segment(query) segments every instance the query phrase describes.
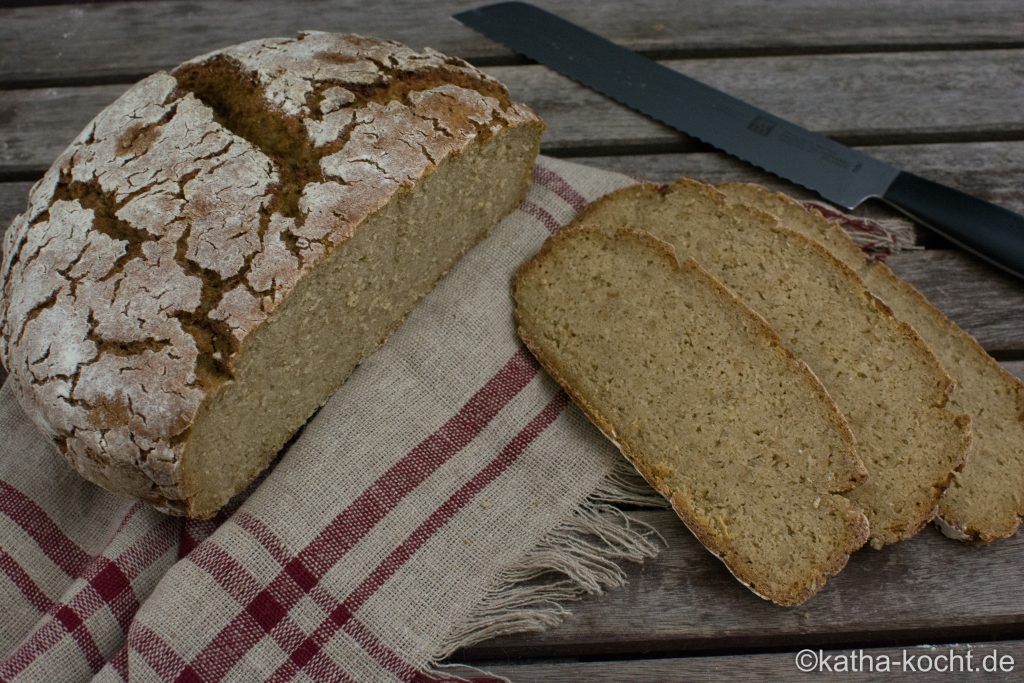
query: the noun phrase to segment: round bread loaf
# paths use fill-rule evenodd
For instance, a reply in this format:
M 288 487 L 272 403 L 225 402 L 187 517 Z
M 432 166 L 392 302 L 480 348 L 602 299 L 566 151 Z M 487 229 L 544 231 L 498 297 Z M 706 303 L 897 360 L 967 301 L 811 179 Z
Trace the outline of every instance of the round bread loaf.
M 543 125 L 529 109 L 509 101 L 506 88 L 460 59 L 354 35 L 303 33 L 295 37 L 254 41 L 212 53 L 142 80 L 96 117 L 31 190 L 28 209 L 7 229 L 3 244 L 0 355 L 19 403 L 81 474 L 108 489 L 141 498 L 168 512 L 200 517 L 211 515 L 252 480 L 363 358 L 397 327 L 418 299 L 525 194 Z

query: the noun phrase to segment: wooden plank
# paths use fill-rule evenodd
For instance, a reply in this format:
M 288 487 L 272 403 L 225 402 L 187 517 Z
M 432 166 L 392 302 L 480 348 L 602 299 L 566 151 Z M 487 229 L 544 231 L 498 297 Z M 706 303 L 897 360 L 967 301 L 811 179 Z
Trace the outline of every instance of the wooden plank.
M 50 6 L 55 5 L 68 4 L 69 0 L 4 0 L 3 6 L 7 8 L 24 7 Z M 79 4 L 118 2 L 122 0 L 72 0 Z M 150 1 L 148 0 L 139 0 L 142 1 Z
M 623 681 L 658 681 L 664 683 L 738 683 L 795 680 L 813 682 L 841 681 L 852 683 L 866 683 L 903 677 L 920 683 L 947 683 L 953 681 L 1018 680 L 1024 665 L 1024 640 L 1011 640 L 969 644 L 924 645 L 904 648 L 881 648 L 811 651 L 811 655 L 801 655 L 804 666 L 812 667 L 806 674 L 796 666 L 796 652 L 704 657 L 681 657 L 579 662 L 508 663 L 482 666 L 486 671 L 520 683 L 578 683 L 619 683 Z
M 991 351 L 1006 353 L 1020 353 L 1024 348 L 1024 281 L 1006 274 L 959 250 L 929 250 L 921 252 L 903 252 L 888 258 L 888 263 L 897 275 L 911 283 L 952 320 L 979 339 L 984 346 Z
M 128 86 L 116 85 L 84 88 L 54 88 L 6 91 L 0 92 L 0 176 L 35 177 L 40 176 L 87 124 L 104 108 L 124 92 Z
M 1024 360 L 1016 360 L 1014 361 L 1005 361 L 1001 362 L 1001 365 L 1018 378 L 1024 379 Z
M 999 142 L 870 147 L 863 149 L 886 161 L 1019 211 L 1024 211 L 1024 142 Z M 633 176 L 639 179 L 667 182 L 684 175 L 715 183 L 734 181 L 758 182 L 796 196 L 813 197 L 812 193 L 749 165 L 717 152 L 584 157 L 570 158 L 577 162 Z M 25 191 L 32 183 L 10 183 L 0 186 L 0 225 L 4 225 L 23 208 Z M 870 202 L 855 213 L 881 218 L 891 218 L 899 215 L 883 204 Z M 10 143 L 10 138 L 0 138 L 0 150 Z M 66 92 L 82 91 L 86 89 L 75 89 Z M 40 135 L 40 145 L 46 139 Z
M 1019 68 L 1021 53 L 1015 50 L 985 50 L 968 52 L 879 53 L 664 61 L 665 65 L 782 117 L 850 144 L 884 144 L 1020 138 L 1024 133 L 1019 111 L 1024 102 L 1024 72 Z M 549 125 L 544 148 L 549 153 L 568 154 L 633 153 L 644 148 L 659 152 L 697 149 L 694 141 L 541 66 L 494 67 L 487 71 L 507 84 L 513 96 L 535 108 Z
M 664 63 L 801 124 L 852 144 L 1024 138 L 1024 122 L 1018 113 L 1024 108 L 1024 71 L 1019 68 L 1021 53 L 1013 50 L 983 50 L 957 53 L 939 52 L 687 60 L 671 60 Z M 542 149 L 561 156 L 611 154 L 642 150 L 662 152 L 707 148 L 539 65 L 485 69 L 508 85 L 514 96 L 534 107 L 549 124 Z M 0 92 L 0 175 L 40 174 L 92 118 L 129 86 L 123 84 L 74 88 L 44 88 Z
M 27 195 L 32 183 L 0 183 L 0 240 L 16 214 L 24 210 L 27 200 Z M 7 372 L 0 364 L 0 387 L 6 379 Z
M 1024 576 L 1024 536 L 984 546 L 951 542 L 930 526 L 911 540 L 877 551 L 867 548 L 856 553 L 842 573 L 832 579 L 823 591 L 801 607 L 781 608 L 759 598 L 738 583 L 717 560 L 701 546 L 670 511 L 645 511 L 632 514 L 660 531 L 668 545 L 657 558 L 642 566 L 627 567 L 628 584 L 601 596 L 592 596 L 570 606 L 572 616 L 549 632 L 504 637 L 469 647 L 456 655 L 454 661 L 553 656 L 605 656 L 613 654 L 728 650 L 742 648 L 778 648 L 821 647 L 859 644 L 940 642 L 1020 637 L 1024 632 L 1024 594 L 1019 589 Z
M 26 209 L 28 192 L 33 184 L 28 182 L 17 182 L 15 183 L 0 183 L 0 237 L 4 233 L 15 216 Z
M 302 29 L 349 31 L 391 38 L 419 47 L 427 45 L 471 59 L 492 63 L 513 59 L 509 51 L 449 19 L 452 12 L 480 5 L 479 0 L 447 0 L 429 3 L 399 0 L 385 4 L 347 0 L 325 3 L 316 0 L 225 2 L 209 0 L 171 0 L 0 9 L 0 83 L 70 82 L 75 79 L 124 79 L 175 65 L 184 60 L 222 46 L 263 36 L 288 35 Z M 731 0 L 675 9 L 658 0 L 637 0 L 626 5 L 614 0 L 580 3 L 569 0 L 538 0 L 539 4 L 633 48 L 665 55 L 756 54 L 800 51 L 850 51 L 1020 45 L 1024 29 L 1024 18 L 1014 0 L 980 0 L 966 4 L 955 0 L 932 0 L 924 11 L 918 5 L 897 0 L 867 0 L 855 3 L 821 3 L 814 0 L 792 0 L 765 5 Z
M 866 147 L 862 150 L 886 162 L 951 186 L 1019 212 L 1024 212 L 1024 142 L 1020 141 L 923 144 Z M 812 193 L 724 154 L 712 153 L 679 153 L 586 157 L 571 160 L 655 182 L 669 182 L 681 176 L 695 177 L 712 183 L 737 182 L 757 182 L 795 196 L 814 197 Z M 869 202 L 864 205 L 865 213 L 878 217 L 891 217 L 897 215 L 884 205 L 876 202 Z

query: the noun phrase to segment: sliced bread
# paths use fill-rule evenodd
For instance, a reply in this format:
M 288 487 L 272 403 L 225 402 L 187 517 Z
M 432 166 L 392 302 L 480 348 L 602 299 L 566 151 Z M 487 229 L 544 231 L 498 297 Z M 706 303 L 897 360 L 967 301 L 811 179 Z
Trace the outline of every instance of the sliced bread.
M 787 226 L 820 242 L 835 256 L 860 274 L 870 291 L 884 301 L 900 319 L 910 323 L 929 345 L 946 371 L 957 383 L 951 397 L 951 408 L 971 416 L 973 438 L 966 464 L 940 500 L 938 521 L 945 534 L 961 540 L 978 539 L 989 541 L 1013 536 L 1024 514 L 1024 385 L 992 359 L 974 338 L 956 325 L 932 305 L 912 286 L 895 276 L 885 264 L 867 258 L 839 226 L 783 195 L 754 184 L 729 184 L 719 188 L 732 201 L 765 210 L 779 217 Z
M 688 528 L 745 584 L 761 596 L 783 605 L 800 604 L 820 589 L 867 537 L 867 521 L 857 507 L 838 493 L 850 490 L 864 475 L 846 423 L 816 377 L 786 350 L 770 327 L 692 260 L 679 264 L 670 246 L 641 231 L 569 229 L 549 239 L 539 254 L 520 268 L 513 289 L 520 336 L 545 368 L 653 486 L 668 499 Z
M 969 419 L 954 414 L 946 405 L 952 383 L 922 339 L 867 290 L 855 272 L 831 256 L 825 248 L 801 234 L 780 227 L 776 219 L 763 212 L 741 206 L 730 206 L 722 194 L 702 183 L 685 179 L 664 187 L 644 183 L 619 190 L 593 203 L 579 220 L 581 224 L 613 229 L 625 226 L 641 227 L 675 246 L 681 257 L 691 256 L 774 326 L 785 344 L 817 374 L 850 423 L 869 476 L 867 482 L 849 495 L 865 511 L 871 525 L 871 545 L 877 548 L 912 536 L 934 517 L 939 497 L 962 462 L 969 442 Z

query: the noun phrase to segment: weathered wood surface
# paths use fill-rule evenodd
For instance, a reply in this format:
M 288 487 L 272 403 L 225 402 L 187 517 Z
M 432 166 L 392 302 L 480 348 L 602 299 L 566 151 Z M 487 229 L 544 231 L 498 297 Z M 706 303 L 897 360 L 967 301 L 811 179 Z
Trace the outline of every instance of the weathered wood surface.
M 26 208 L 28 193 L 33 183 L 29 182 L 14 182 L 12 183 L 0 183 L 0 236 L 6 230 L 15 216 Z
M 948 644 L 902 648 L 879 648 L 812 651 L 817 659 L 808 660 L 811 667 L 819 660 L 832 670 L 821 668 L 803 674 L 796 666 L 796 652 L 765 654 L 636 660 L 509 664 L 485 667 L 491 672 L 521 683 L 540 681 L 548 683 L 620 683 L 624 681 L 658 681 L 664 683 L 754 683 L 795 680 L 813 682 L 838 681 L 861 683 L 905 679 L 923 683 L 948 683 L 952 681 L 978 681 L 1019 680 L 1024 666 L 1024 640 L 977 643 L 972 645 Z M 835 671 L 840 666 L 854 667 L 858 670 Z M 838 657 L 843 657 L 848 664 L 841 665 Z
M 1024 287 L 1019 280 L 994 269 L 978 259 L 958 250 L 929 250 L 921 252 L 904 252 L 890 258 L 888 262 L 896 274 L 909 282 L 925 295 L 937 308 L 974 335 L 991 351 L 1021 353 L 1024 349 Z
M 871 146 L 860 149 L 886 162 L 999 204 L 1019 212 L 1024 212 L 1024 141 L 1000 141 Z M 814 197 L 812 193 L 740 161 L 716 152 L 597 156 L 576 159 L 582 163 L 658 182 L 667 182 L 684 175 L 702 179 L 712 183 L 735 182 L 756 182 L 797 196 Z M 862 208 L 875 217 L 889 217 L 898 215 L 880 203 L 868 202 Z
M 716 558 L 706 551 L 671 511 L 639 511 L 632 514 L 657 528 L 668 544 L 658 557 L 642 566 L 628 567 L 628 585 L 569 606 L 573 616 L 547 633 L 493 639 L 462 652 L 463 660 L 550 655 L 571 656 L 749 648 L 821 646 L 870 642 L 940 642 L 1012 637 L 1024 634 L 1024 536 L 985 546 L 952 542 L 930 526 L 912 539 L 877 551 L 867 548 L 856 553 L 842 573 L 831 579 L 825 589 L 801 607 L 781 608 L 761 599 L 739 584 Z
M 1024 70 L 1017 50 L 978 50 L 962 52 L 885 53 L 686 60 L 671 60 L 663 63 L 809 128 L 853 144 L 916 143 L 934 141 L 1024 138 Z M 514 96 L 535 108 L 549 125 L 543 144 L 543 151 L 560 155 L 636 153 L 640 151 L 688 151 L 707 148 L 541 66 L 491 67 L 485 70 L 506 83 Z M 122 93 L 129 85 L 126 84 L 0 91 L 0 176 L 39 174 L 96 114 Z
M 89 79 L 122 80 L 151 72 L 224 45 L 264 36 L 287 35 L 303 29 L 359 32 L 393 38 L 418 47 L 427 45 L 471 59 L 493 63 L 512 59 L 512 53 L 451 20 L 451 13 L 483 4 L 477 0 L 465 0 L 424 3 L 406 0 L 386 4 L 343 0 L 201 2 L 178 0 L 23 7 L 0 10 L 0 84 L 21 84 Z M 665 3 L 659 0 L 638 0 L 625 6 L 613 0 L 581 3 L 570 0 L 538 0 L 541 5 L 635 49 L 673 56 L 818 51 L 865 51 L 932 48 L 1020 46 L 1024 41 L 1024 17 L 1013 0 L 975 1 L 937 0 L 924 7 L 899 0 L 868 0 L 852 3 L 793 0 L 765 5 L 743 1 Z
M 774 3 L 641 0 L 635 3 L 538 0 L 540 4 L 672 66 L 785 117 L 862 147 L 880 159 L 1024 212 L 1024 14 L 1015 0 L 905 2 L 901 0 L 866 0 L 856 3 L 787 0 Z M 930 527 L 913 540 L 880 551 L 862 550 L 822 594 L 800 609 L 775 608 L 742 588 L 668 511 L 635 512 L 662 532 L 669 546 L 656 560 L 630 568 L 627 587 L 568 606 L 574 615 L 550 633 L 503 638 L 455 654 L 518 681 L 795 680 L 794 653 L 802 647 L 912 646 L 921 643 L 982 642 L 975 651 L 1001 650 L 1024 668 L 1024 539 L 1020 537 L 986 547 L 950 542 Z M 141 76 L 226 44 L 303 29 L 348 30 L 398 39 L 416 47 L 428 45 L 482 63 L 549 122 L 544 152 L 661 182 L 686 174 L 712 181 L 758 181 L 799 195 L 801 190 L 687 139 L 508 51 L 451 20 L 448 15 L 483 1 L 356 3 L 349 0 L 254 1 L 158 0 L 69 4 L 21 0 L 0 10 L 0 182 L 0 230 L 24 207 L 29 185 L 93 116 Z M 930 249 L 905 252 L 889 260 L 892 267 L 1000 358 L 1019 377 L 1024 371 L 1024 285 L 930 239 L 920 240 Z M 882 218 L 896 215 L 880 203 L 867 203 L 859 212 Z M 963 674 L 917 674 L 913 680 L 975 680 Z M 877 680 L 887 676 L 842 674 L 846 680 Z M 1010 680 L 986 673 L 985 680 Z
M 19 183 L 0 183 L 0 239 L 6 230 L 14 216 L 24 210 L 31 183 L 21 182 Z M 0 365 L 0 385 L 6 380 L 6 373 L 2 365 Z
M 980 142 L 873 146 L 860 148 L 882 160 L 1018 211 L 1024 211 L 1024 141 L 1003 141 L 999 142 Z M 699 178 L 712 183 L 740 181 L 761 183 L 796 196 L 813 197 L 812 193 L 749 165 L 717 152 L 696 152 L 582 157 L 571 160 L 647 180 L 666 182 L 682 176 Z M 14 216 L 24 208 L 29 182 L 0 183 L 0 226 L 6 226 Z M 868 202 L 856 212 L 878 218 L 890 218 L 898 215 L 890 208 L 877 202 Z M 0 123 L 0 168 L 9 158 L 9 141 L 18 134 L 3 135 L 15 127 Z M 32 172 L 38 175 L 63 148 L 65 141 L 60 141 L 50 157 L 34 152 L 39 166 Z M 46 144 L 46 135 L 27 123 L 18 123 L 36 137 L 40 145 Z M 69 140 L 77 133 L 76 129 L 66 135 Z M 0 99 L 0 112 L 4 105 Z

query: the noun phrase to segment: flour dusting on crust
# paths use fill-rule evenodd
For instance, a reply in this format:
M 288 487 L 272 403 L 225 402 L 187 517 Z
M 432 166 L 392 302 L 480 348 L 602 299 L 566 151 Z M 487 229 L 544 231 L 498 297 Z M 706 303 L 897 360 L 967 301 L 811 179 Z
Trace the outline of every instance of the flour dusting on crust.
M 142 498 L 169 512 L 187 513 L 190 493 L 182 479 L 180 464 L 189 427 L 203 402 L 230 380 L 239 348 L 283 301 L 301 278 L 398 192 L 422 178 L 447 157 L 504 128 L 537 121 L 532 111 L 509 102 L 504 87 L 464 62 L 429 49 L 418 52 L 399 44 L 351 35 L 305 32 L 295 37 L 254 41 L 199 57 L 171 73 L 161 72 L 142 80 L 98 115 L 31 190 L 28 209 L 15 219 L 3 241 L 0 354 L 19 402 L 80 472 L 101 486 Z M 288 149 L 279 140 L 246 133 L 247 101 L 223 107 L 187 84 L 215 71 L 253 95 L 273 129 L 303 131 Z

